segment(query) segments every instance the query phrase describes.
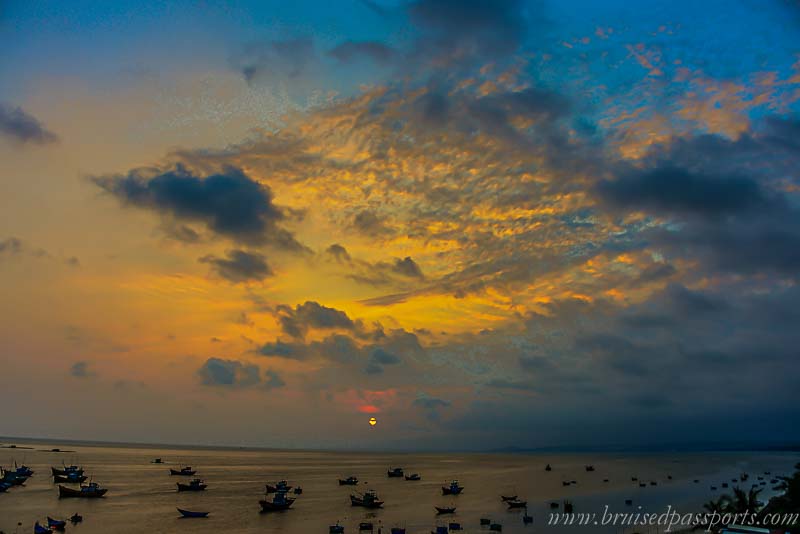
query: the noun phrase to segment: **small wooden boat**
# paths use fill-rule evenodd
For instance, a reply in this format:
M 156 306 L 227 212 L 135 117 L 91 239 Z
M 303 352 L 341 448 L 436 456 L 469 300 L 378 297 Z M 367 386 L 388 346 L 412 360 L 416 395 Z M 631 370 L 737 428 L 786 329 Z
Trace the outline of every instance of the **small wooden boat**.
M 571 482 L 567 481 L 562 481 L 562 486 L 567 487 L 565 486 L 570 486 Z
M 345 485 L 357 485 L 358 483 L 358 478 L 354 476 L 350 476 L 345 479 L 338 479 L 338 482 L 340 486 Z
M 405 528 L 397 527 L 392 527 L 390 531 L 391 534 L 406 534 L 406 530 Z
M 151 463 L 156 464 L 162 464 L 163 462 L 161 458 L 156 458 L 152 460 Z
M 501 500 L 504 502 L 514 501 L 518 499 L 516 498 L 519 497 L 515 494 L 516 495 L 507 496 L 501 495 Z
M 492 531 L 498 532 L 502 531 L 502 524 L 496 523 L 494 523 L 489 526 L 489 530 Z
M 303 489 L 299 486 L 298 486 L 294 488 L 293 493 L 297 495 L 299 495 L 303 493 Z
M 67 497 L 82 498 L 101 498 L 109 491 L 105 488 L 101 488 L 97 483 L 91 482 L 87 485 L 83 485 L 77 490 L 59 484 L 59 497 L 63 498 Z
M 559 508 L 560 505 L 559 502 L 553 501 L 554 502 L 550 502 L 550 507 L 551 509 L 555 509 Z
M 19 466 L 14 462 L 14 469 L 5 470 L 14 473 L 19 476 L 27 478 L 33 476 L 34 472 L 31 468 L 25 465 Z
M 431 531 L 432 534 L 447 534 L 448 530 L 448 526 L 437 526 L 434 531 Z
M 523 524 L 528 525 L 526 524 L 531 524 L 533 520 L 533 517 L 527 514 L 527 511 L 523 516 L 522 518 Z
M 454 522 L 450 522 L 448 525 L 448 529 L 451 531 L 459 531 L 463 530 L 463 529 L 460 523 Z
M 369 522 L 361 522 L 359 525 L 359 531 L 366 531 L 371 532 L 375 529 L 373 523 Z
M 48 516 L 47 519 L 47 524 L 48 528 L 58 531 L 63 531 L 66 526 L 66 520 L 57 520 L 52 518 Z
M 411 473 L 413 474 L 407 475 L 405 476 L 405 480 L 410 481 L 418 481 L 422 480 L 420 475 L 416 473 Z
M 177 485 L 176 483 L 178 492 L 193 491 L 204 491 L 207 486 L 202 479 L 196 478 L 186 484 L 178 482 Z
M 727 483 L 723 483 L 721 484 L 722 488 L 728 488 L 729 486 L 729 484 Z
M 70 517 L 70 522 L 74 524 L 81 523 L 83 520 L 83 518 L 80 514 L 76 513 Z
M 180 508 L 176 508 L 179 513 L 180 513 L 182 517 L 187 518 L 206 518 L 209 514 L 209 512 L 193 511 L 185 510 Z
M 632 499 L 626 499 L 625 502 L 626 505 L 632 505 Z
M 514 500 L 512 501 L 507 501 L 506 503 L 509 509 L 513 509 L 524 508 L 527 506 L 527 501 L 524 501 Z
M 52 530 L 49 528 L 43 526 L 37 521 L 34 526 L 34 534 L 52 534 Z
M 631 481 L 635 482 L 639 480 L 638 479 L 637 477 L 631 477 Z
M 377 494 L 373 490 L 369 490 L 362 494 L 354 494 L 350 496 L 352 506 L 358 506 L 368 508 L 379 508 L 383 506 L 384 502 L 378 498 Z
M 265 499 L 258 501 L 262 508 L 262 513 L 288 510 L 297 499 L 288 497 L 285 491 L 279 491 L 274 494 L 272 501 Z
M 336 525 L 333 525 L 329 526 L 329 534 L 344 534 L 344 526 L 340 525 L 337 521 Z
M 456 507 L 441 507 L 435 506 L 438 515 L 447 514 L 451 514 L 455 513 L 456 509 Z
M 655 481 L 651 481 L 650 484 L 652 486 L 657 486 L 657 482 Z
M 491 524 L 491 519 L 487 518 L 480 518 L 480 525 L 485 526 L 487 526 Z
M 586 465 L 585 467 L 585 471 L 590 472 L 596 471 L 593 465 Z
M 85 482 L 88 477 L 84 475 L 71 474 L 67 475 L 54 475 L 53 478 L 55 484 L 64 483 L 69 483 L 73 484 L 77 483 L 79 484 Z
M 548 463 L 545 468 L 545 471 L 551 471 L 552 469 L 551 465 Z
M 610 481 L 608 480 L 610 479 L 607 478 L 603 479 L 604 484 L 605 483 L 607 483 Z
M 646 483 L 642 483 L 644 482 L 640 483 L 639 482 L 639 487 L 646 487 Z
M 269 484 L 266 485 L 266 492 L 269 493 L 283 492 L 287 492 L 292 489 L 292 486 L 288 484 L 287 480 L 281 480 L 273 485 Z
M 442 486 L 442 495 L 458 495 L 462 493 L 465 487 L 460 486 L 457 480 L 453 480 L 448 486 Z
M 56 475 L 67 476 L 72 473 L 77 474 L 78 476 L 82 475 L 84 471 L 83 468 L 73 465 L 69 466 L 65 466 L 61 469 L 56 468 L 51 466 L 51 472 L 54 477 Z
M 392 478 L 399 478 L 404 476 L 404 472 L 402 468 L 398 467 L 396 468 L 389 468 L 389 470 L 387 470 L 387 477 Z
M 170 468 L 170 475 L 175 476 L 191 476 L 195 475 L 196 471 L 189 466 L 184 466 L 178 470 Z

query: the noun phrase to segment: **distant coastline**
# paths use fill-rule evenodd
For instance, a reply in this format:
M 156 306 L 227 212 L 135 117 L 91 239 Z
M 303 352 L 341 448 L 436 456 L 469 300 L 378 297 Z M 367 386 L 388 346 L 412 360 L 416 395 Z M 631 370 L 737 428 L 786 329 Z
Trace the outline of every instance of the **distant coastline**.
M 422 453 L 445 454 L 450 452 L 482 454 L 543 454 L 620 453 L 639 454 L 656 453 L 753 452 L 800 452 L 800 443 L 764 443 L 742 442 L 736 443 L 726 442 L 682 443 L 634 446 L 613 445 L 589 447 L 554 446 L 544 447 L 523 447 L 509 446 L 486 449 L 466 449 L 458 450 L 430 449 L 415 449 L 377 448 L 373 449 L 308 447 L 288 448 L 283 447 L 195 444 L 131 442 L 100 440 L 85 440 L 36 437 L 0 436 L 0 447 L 6 449 L 13 445 L 46 444 L 58 449 L 67 446 L 133 448 L 152 449 L 250 451 L 310 452 L 396 454 L 418 454 Z

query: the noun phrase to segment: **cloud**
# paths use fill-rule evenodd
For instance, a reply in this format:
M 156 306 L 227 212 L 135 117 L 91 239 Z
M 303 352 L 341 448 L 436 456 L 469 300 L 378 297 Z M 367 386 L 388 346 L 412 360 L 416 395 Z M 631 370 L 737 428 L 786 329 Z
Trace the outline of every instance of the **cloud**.
M 92 180 L 99 186 L 116 197 L 125 204 L 151 210 L 157 213 L 179 219 L 204 223 L 212 232 L 239 242 L 254 245 L 268 244 L 277 248 L 298 252 L 306 249 L 291 234 L 279 225 L 287 218 L 282 210 L 274 205 L 270 188 L 252 179 L 239 169 L 227 166 L 222 172 L 203 177 L 194 174 L 182 165 L 177 165 L 171 170 L 160 172 L 134 170 L 125 175 L 97 177 Z
M 31 144 L 44 145 L 54 143 L 58 141 L 58 136 L 44 127 L 42 123 L 19 107 L 13 107 L 0 103 L 0 133 L 13 141 L 23 144 Z
M 433 422 L 438 422 L 440 419 L 440 409 L 451 407 L 451 402 L 446 400 L 430 396 L 423 392 L 419 392 L 417 397 L 412 404 L 417 407 L 421 408 L 425 413 L 427 419 Z
M 352 259 L 344 246 L 337 244 L 332 244 L 326 249 L 326 253 L 332 257 L 338 262 L 343 263 L 348 262 Z
M 91 371 L 88 362 L 84 361 L 76 361 L 70 368 L 70 375 L 77 378 L 86 378 L 94 375 Z
M 0 254 L 6 254 L 11 255 L 20 253 L 23 249 L 23 244 L 21 240 L 15 237 L 11 237 L 0 241 Z
M 766 194 L 755 180 L 743 177 L 714 177 L 694 173 L 682 168 L 672 167 L 660 167 L 626 175 L 613 181 L 601 181 L 598 185 L 598 191 L 601 197 L 615 206 L 638 209 L 654 213 L 696 215 L 708 217 L 715 217 L 768 208 L 769 204 Z
M 405 277 L 422 279 L 424 276 L 418 264 L 411 258 L 407 256 L 403 259 L 397 259 L 392 267 L 392 271 Z
M 198 371 L 202 384 L 209 386 L 216 386 L 230 388 L 243 388 L 255 386 L 261 382 L 260 371 L 259 367 L 255 365 L 234 360 L 229 360 L 213 357 L 208 359 Z
M 215 272 L 221 277 L 234 283 L 243 283 L 251 281 L 260 281 L 274 274 L 268 265 L 265 258 L 262 254 L 240 250 L 228 250 L 225 258 L 220 258 L 213 255 L 208 255 L 200 258 L 198 262 L 210 264 Z
M 309 328 L 322 329 L 334 329 L 339 328 L 352 331 L 356 325 L 343 311 L 325 306 L 313 301 L 308 301 L 293 308 L 282 304 L 277 308 L 278 318 L 284 332 L 294 338 L 302 338 Z
M 277 40 L 249 44 L 233 59 L 247 82 L 251 84 L 264 81 L 273 82 L 285 79 L 297 81 L 308 76 L 311 66 L 315 64 L 317 59 L 313 40 L 308 37 L 299 37 L 282 40 Z
M 280 376 L 277 372 L 269 369 L 265 371 L 265 374 L 263 387 L 268 390 L 270 390 L 284 387 L 286 384 L 284 380 Z
M 352 223 L 352 227 L 360 233 L 367 236 L 375 238 L 394 233 L 385 223 L 385 219 L 378 216 L 378 214 L 371 210 L 363 210 L 354 215 Z
M 349 40 L 339 44 L 328 52 L 329 55 L 341 62 L 351 62 L 363 58 L 368 59 L 380 64 L 384 64 L 389 63 L 395 59 L 397 52 L 392 48 L 382 43 L 374 41 L 353 41 Z

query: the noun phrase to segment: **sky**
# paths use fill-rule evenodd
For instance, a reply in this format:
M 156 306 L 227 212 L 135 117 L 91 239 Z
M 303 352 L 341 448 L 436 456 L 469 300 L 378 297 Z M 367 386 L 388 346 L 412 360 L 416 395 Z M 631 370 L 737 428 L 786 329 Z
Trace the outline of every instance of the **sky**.
M 488 449 L 508 447 L 643 447 L 671 444 L 800 441 L 800 286 L 800 4 L 791 0 L 661 1 L 517 0 L 378 0 L 275 2 L 1 1 L 0 6 L 0 289 L 0 417 L 3 435 L 118 441 L 347 449 Z

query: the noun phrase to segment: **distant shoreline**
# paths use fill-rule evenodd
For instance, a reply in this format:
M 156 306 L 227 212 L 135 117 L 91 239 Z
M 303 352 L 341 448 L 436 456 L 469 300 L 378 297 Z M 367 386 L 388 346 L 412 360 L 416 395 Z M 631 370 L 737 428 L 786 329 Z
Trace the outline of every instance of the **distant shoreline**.
M 21 445 L 40 444 L 53 445 L 56 449 L 60 445 L 67 446 L 106 447 L 152 449 L 241 451 L 264 452 L 303 452 L 377 454 L 416 454 L 425 453 L 436 454 L 459 453 L 490 454 L 633 454 L 664 453 L 689 454 L 693 453 L 758 452 L 800 452 L 800 444 L 784 444 L 780 443 L 766 444 L 742 443 L 737 444 L 725 443 L 666 444 L 655 446 L 627 447 L 623 446 L 579 447 L 547 447 L 529 448 L 508 446 L 489 449 L 465 449 L 461 450 L 421 449 L 417 450 L 399 449 L 310 448 L 306 447 L 291 448 L 260 446 L 240 446 L 228 445 L 124 442 L 100 440 L 86 440 L 32 437 L 0 436 L 0 449 L 15 449 L 9 445 Z

